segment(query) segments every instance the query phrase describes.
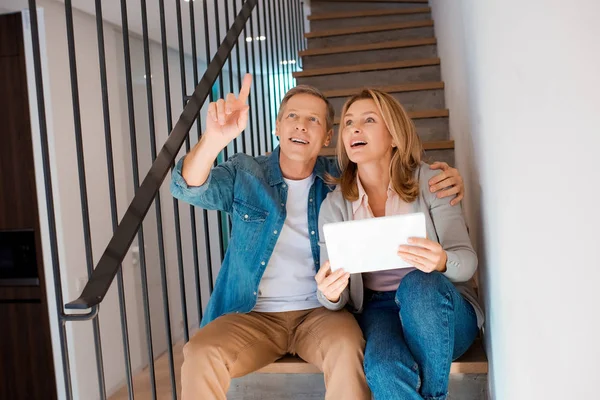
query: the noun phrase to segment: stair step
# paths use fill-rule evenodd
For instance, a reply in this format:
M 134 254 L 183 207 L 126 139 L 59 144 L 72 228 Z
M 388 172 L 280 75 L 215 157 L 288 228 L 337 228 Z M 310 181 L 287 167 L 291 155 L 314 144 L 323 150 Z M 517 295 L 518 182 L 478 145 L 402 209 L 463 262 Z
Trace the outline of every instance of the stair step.
M 308 49 L 298 52 L 301 57 L 347 53 L 376 50 L 385 49 L 410 47 L 428 45 L 433 45 L 437 44 L 437 40 L 434 36 L 427 38 L 420 38 L 400 40 L 355 45 L 351 45 L 323 48 Z
M 428 110 L 416 111 L 408 112 L 409 117 L 414 120 L 430 118 L 440 118 L 449 117 L 449 109 L 437 109 L 435 110 Z M 334 124 L 339 125 L 339 117 L 335 117 Z
M 350 11 L 326 13 L 319 13 L 308 15 L 307 20 L 311 21 L 353 18 L 358 18 L 380 16 L 399 15 L 414 14 L 427 13 L 431 12 L 431 7 L 419 7 L 417 8 L 396 9 L 388 10 L 372 10 Z
M 317 14 L 338 12 L 341 10 L 345 11 L 380 10 L 405 9 L 414 8 L 418 6 L 424 6 L 428 5 L 428 1 L 393 2 L 357 1 L 348 0 L 344 1 L 318 1 L 312 0 L 310 6 L 311 10 L 311 14 Z
M 307 84 L 318 88 L 322 91 L 336 89 L 347 89 L 355 87 L 359 83 L 367 87 L 404 83 L 437 81 L 441 80 L 441 70 L 439 65 L 430 65 L 407 68 L 408 67 L 382 70 L 380 69 L 367 71 L 349 72 L 340 73 L 329 75 L 323 75 L 303 77 L 301 76 L 296 78 L 297 84 Z
M 297 78 L 339 74 L 355 72 L 382 71 L 386 70 L 436 65 L 440 64 L 440 58 L 429 58 L 427 59 L 407 60 L 383 63 L 379 63 L 363 64 L 348 66 L 321 68 L 309 69 L 302 71 L 294 72 L 293 77 Z
M 303 58 L 303 68 L 306 69 L 339 66 L 386 62 L 437 57 L 436 38 L 425 38 L 423 39 L 413 39 L 352 46 L 343 46 L 331 48 L 307 50 L 299 53 Z M 327 50 L 331 50 L 328 54 Z M 316 54 L 318 52 L 322 54 Z
M 476 340 L 468 351 L 457 360 L 451 363 L 450 374 L 488 374 L 488 361 L 481 340 Z M 318 368 L 310 364 L 295 356 L 288 355 L 256 372 L 261 373 L 277 373 L 296 374 L 300 373 L 305 374 L 317 374 L 322 372 Z
M 429 7 L 424 8 L 392 10 L 372 10 L 360 12 L 342 13 L 336 13 L 339 15 L 349 15 L 349 17 L 342 17 L 310 20 L 310 31 L 313 32 L 336 29 L 367 26 L 371 25 L 395 23 L 431 19 L 431 13 Z M 337 15 L 335 14 L 320 14 L 323 15 Z
M 412 111 L 434 109 L 445 109 L 444 89 L 438 90 L 429 90 L 405 92 L 390 93 L 392 96 L 402 104 L 406 111 Z M 330 102 L 334 108 L 337 114 L 341 113 L 342 107 L 349 98 L 350 97 L 342 97 L 338 98 L 334 98 L 330 99 Z
M 454 140 L 448 140 L 446 141 L 426 142 L 422 142 L 424 150 L 437 150 L 454 149 Z M 323 148 L 319 154 L 325 156 L 335 156 L 335 148 Z
M 345 35 L 356 34 L 360 34 L 393 30 L 405 29 L 423 27 L 429 27 L 433 26 L 433 20 L 427 18 L 426 20 L 410 21 L 385 24 L 381 24 L 357 27 L 353 27 L 327 30 L 305 33 L 305 38 L 309 39 L 316 38 Z
M 419 39 L 430 38 L 435 36 L 434 30 L 432 26 L 425 26 L 423 27 L 418 27 L 376 31 L 357 34 L 354 33 L 341 35 L 311 38 L 307 40 L 307 48 L 310 50 L 316 49 L 333 48 L 343 46 L 354 46 L 411 39 Z
M 408 92 L 412 91 L 442 89 L 444 88 L 444 82 L 440 81 L 436 82 L 427 82 L 384 86 L 372 87 L 372 89 L 375 89 L 389 93 Z M 363 86 L 359 88 L 355 88 L 339 90 L 334 90 L 324 91 L 323 93 L 328 99 L 351 96 L 363 90 Z

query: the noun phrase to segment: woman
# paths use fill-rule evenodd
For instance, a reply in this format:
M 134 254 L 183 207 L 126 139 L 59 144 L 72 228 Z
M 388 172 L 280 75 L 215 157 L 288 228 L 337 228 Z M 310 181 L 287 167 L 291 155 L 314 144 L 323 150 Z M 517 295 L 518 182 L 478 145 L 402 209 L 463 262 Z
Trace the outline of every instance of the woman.
M 451 206 L 448 199 L 440 199 L 429 191 L 428 181 L 435 174 L 421 161 L 422 147 L 414 126 L 403 107 L 391 95 L 375 90 L 365 90 L 346 102 L 342 112 L 337 150 L 341 173 L 336 190 L 329 194 L 321 207 L 319 223 L 321 239 L 323 225 L 327 223 L 420 212 L 426 215 L 427 238 L 411 238 L 409 246 L 399 246 L 398 255 L 415 268 L 348 275 L 342 270 L 331 273 L 328 263 L 324 264 L 316 278 L 319 288 L 319 300 L 330 309 L 341 309 L 349 303 L 356 315 L 366 340 L 364 367 L 368 382 L 375 399 L 445 399 L 447 395 L 449 371 L 452 361 L 464 353 L 474 341 L 483 322 L 483 314 L 469 283 L 477 267 L 477 257 L 472 247 L 460 206 Z M 321 260 L 328 260 L 326 247 L 323 242 Z

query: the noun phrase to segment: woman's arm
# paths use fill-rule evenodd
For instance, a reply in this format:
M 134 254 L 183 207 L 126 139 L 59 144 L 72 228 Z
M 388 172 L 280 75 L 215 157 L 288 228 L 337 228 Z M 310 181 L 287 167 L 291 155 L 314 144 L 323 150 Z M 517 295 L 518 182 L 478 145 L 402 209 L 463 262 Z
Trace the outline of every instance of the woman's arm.
M 317 297 L 320 303 L 325 307 L 331 310 L 338 310 L 343 309 L 349 300 L 349 288 L 348 284 L 349 274 L 338 276 L 337 279 L 333 278 L 327 279 L 331 276 L 332 278 L 337 272 L 332 274 L 329 268 L 328 261 L 329 259 L 326 245 L 324 239 L 323 226 L 328 223 L 344 221 L 342 209 L 337 205 L 335 199 L 340 200 L 341 194 L 338 190 L 328 194 L 327 198 L 322 203 L 319 214 L 319 232 L 320 260 L 321 268 L 315 277 L 319 288 L 317 292 Z M 323 292 L 325 291 L 329 294 L 333 292 L 334 296 L 339 290 L 338 285 L 343 284 L 345 279 L 345 284 L 343 290 L 339 295 L 339 299 L 336 301 L 329 300 Z M 329 287 L 330 291 L 326 291 L 326 287 Z
M 447 257 L 444 274 L 453 282 L 465 282 L 471 279 L 476 270 L 478 261 L 477 256 L 472 246 L 468 231 L 462 210 L 462 204 L 451 206 L 449 198 L 439 198 L 428 190 L 422 191 L 424 196 L 428 196 L 429 211 L 431 216 L 440 245 L 446 253 Z M 422 179 L 426 182 L 436 174 L 427 168 L 421 168 L 423 176 Z

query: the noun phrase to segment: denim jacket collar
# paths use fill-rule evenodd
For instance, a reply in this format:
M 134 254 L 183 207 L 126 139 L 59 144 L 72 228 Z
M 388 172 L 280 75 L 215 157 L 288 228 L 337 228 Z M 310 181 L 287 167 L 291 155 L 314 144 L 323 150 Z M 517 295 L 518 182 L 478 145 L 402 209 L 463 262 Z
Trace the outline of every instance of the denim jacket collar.
M 267 172 L 268 182 L 270 186 L 274 186 L 280 184 L 284 182 L 279 162 L 280 152 L 280 148 L 278 145 L 273 151 L 267 158 Z M 318 177 L 325 182 L 325 175 L 327 171 L 327 161 L 322 157 L 317 157 L 315 165 L 313 169 L 313 174 Z

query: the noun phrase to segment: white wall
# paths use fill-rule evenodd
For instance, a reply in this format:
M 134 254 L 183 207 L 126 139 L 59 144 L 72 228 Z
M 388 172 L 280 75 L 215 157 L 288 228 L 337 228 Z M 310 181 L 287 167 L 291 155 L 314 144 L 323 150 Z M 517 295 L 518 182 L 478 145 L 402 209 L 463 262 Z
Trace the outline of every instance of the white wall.
M 467 195 L 465 202 L 468 218 L 481 260 L 481 284 L 487 312 L 486 335 L 490 372 L 491 396 L 496 399 L 573 399 L 597 397 L 596 379 L 600 374 L 600 315 L 595 294 L 600 276 L 598 250 L 600 217 L 595 206 L 600 190 L 597 183 L 597 163 L 600 140 L 597 112 L 600 102 L 600 53 L 598 49 L 600 3 L 594 0 L 563 1 L 469 0 L 431 0 L 453 137 L 456 141 L 457 164 L 466 179 Z

